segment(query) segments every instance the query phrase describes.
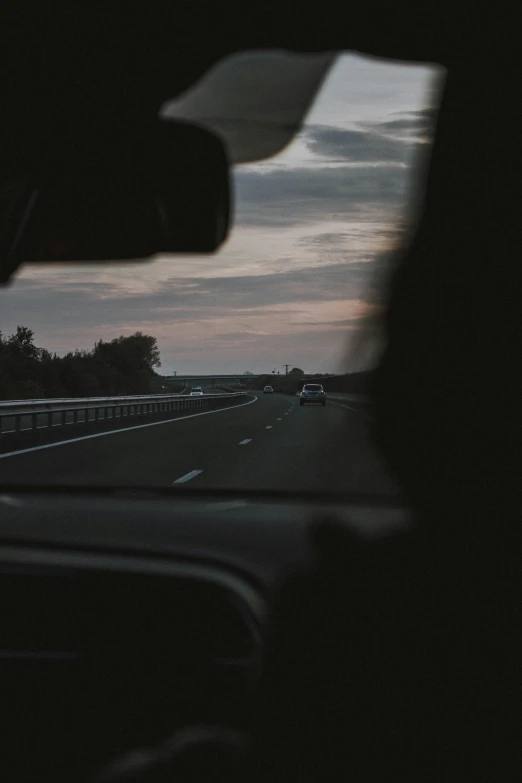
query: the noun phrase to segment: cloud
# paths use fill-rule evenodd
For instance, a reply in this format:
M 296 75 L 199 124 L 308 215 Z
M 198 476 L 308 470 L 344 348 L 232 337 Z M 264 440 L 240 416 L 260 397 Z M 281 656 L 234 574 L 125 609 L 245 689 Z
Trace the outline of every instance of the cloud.
M 375 312 L 383 297 L 383 283 L 393 265 L 391 254 L 374 255 L 377 248 L 394 246 L 401 230 L 415 172 L 413 156 L 430 145 L 418 143 L 431 137 L 437 110 L 395 111 L 391 109 L 414 109 L 432 100 L 429 93 L 432 70 L 348 55 L 340 59 L 308 115 L 311 125 L 305 125 L 292 149 L 262 165 L 238 167 L 234 173 L 236 194 L 236 225 L 239 230 L 221 254 L 209 258 L 175 257 L 148 264 L 27 269 L 3 295 L 0 328 L 9 334 L 21 323 L 35 329 L 37 343 L 59 351 L 91 346 L 100 337 L 107 339 L 141 329 L 157 336 L 166 370 L 262 369 L 278 357 L 309 370 L 335 370 L 336 356 L 344 352 L 347 340 L 372 333 Z M 371 315 L 363 315 L 365 301 L 375 305 Z M 338 129 L 340 119 L 352 125 Z
M 100 336 L 107 339 L 124 331 L 148 328 L 153 334 L 155 328 L 167 323 L 174 328 L 176 323 L 185 328 L 197 330 L 203 321 L 219 319 L 225 325 L 227 320 L 243 317 L 248 320 L 257 315 L 267 318 L 272 310 L 301 305 L 306 309 L 306 303 L 325 303 L 359 299 L 377 303 L 381 298 L 378 282 L 386 273 L 390 264 L 390 253 L 382 253 L 370 262 L 346 260 L 342 262 L 268 274 L 205 278 L 178 278 L 174 276 L 146 293 L 131 293 L 125 289 L 94 282 L 78 285 L 62 283 L 61 287 L 54 281 L 45 282 L 38 278 L 19 278 L 10 289 L 10 295 L 3 302 L 2 321 L 3 331 L 11 331 L 19 324 L 27 325 L 39 333 L 52 335 L 51 342 L 56 350 L 87 347 Z M 82 336 L 81 344 L 63 344 L 65 335 L 75 333 Z M 234 334 L 246 339 L 264 330 L 246 328 Z M 179 335 L 173 332 L 171 340 L 174 345 Z M 232 330 L 224 329 L 230 338 Z M 48 306 L 52 296 L 53 308 Z M 65 326 L 56 327 L 59 321 Z
M 417 111 L 395 112 L 389 120 L 358 122 L 355 128 L 345 128 L 316 124 L 308 125 L 300 136 L 308 150 L 318 157 L 326 160 L 356 164 L 379 164 L 384 165 L 399 164 L 410 166 L 416 155 L 426 148 L 425 142 L 432 139 L 438 110 L 434 108 L 427 108 Z
M 403 227 L 391 224 L 371 224 L 367 225 L 358 225 L 351 229 L 341 228 L 337 231 L 329 231 L 317 233 L 298 238 L 296 245 L 323 252 L 344 250 L 347 252 L 353 245 L 367 239 L 371 239 L 371 246 L 375 247 L 375 240 L 385 240 L 387 245 L 394 244 L 403 232 Z M 369 260 L 375 258 L 375 251 L 371 252 L 368 248 L 367 252 L 357 252 L 358 260 Z
M 305 167 L 267 172 L 244 171 L 238 170 L 235 178 L 236 196 L 236 223 L 243 226 L 294 226 L 332 220 L 358 219 L 362 221 L 389 221 L 398 218 L 407 196 L 409 181 L 409 173 L 405 167 L 371 165 L 357 166 L 342 165 L 334 167 L 319 168 Z
M 375 123 L 366 123 L 361 126 L 384 134 L 401 134 L 405 133 L 422 138 L 430 139 L 433 137 L 435 125 L 438 114 L 438 108 L 426 108 L 421 110 L 409 112 L 397 112 L 396 115 L 405 115 L 398 119 Z
M 315 124 L 307 126 L 301 135 L 301 140 L 317 160 L 306 165 L 281 167 L 235 169 L 236 212 L 235 221 L 237 225 L 250 227 L 295 226 L 331 220 L 357 220 L 368 223 L 399 221 L 414 183 L 415 162 L 430 148 L 426 141 L 432 137 L 436 111 L 430 108 L 417 111 L 398 113 L 389 120 L 361 123 L 356 130 Z
M 382 129 L 382 124 L 374 124 L 375 130 L 355 130 L 316 125 L 308 127 L 304 136 L 305 143 L 310 151 L 317 155 L 353 163 L 408 164 L 419 143 L 407 142 L 401 139 L 396 139 L 378 131 Z
M 379 316 L 382 312 L 381 308 L 376 307 L 374 312 L 370 314 L 356 316 L 344 319 L 327 321 L 326 320 L 313 325 L 322 329 L 331 329 L 335 328 L 342 329 L 373 329 L 378 321 Z M 310 326 L 310 321 L 303 321 L 299 322 L 295 322 L 295 325 L 304 326 Z

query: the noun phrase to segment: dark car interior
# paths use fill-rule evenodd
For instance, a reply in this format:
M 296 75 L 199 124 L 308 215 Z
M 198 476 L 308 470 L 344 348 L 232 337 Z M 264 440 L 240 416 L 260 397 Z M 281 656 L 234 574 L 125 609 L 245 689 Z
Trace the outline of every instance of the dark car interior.
M 7 286 L 18 268 L 28 263 L 145 261 L 156 253 L 213 253 L 233 229 L 232 163 L 243 151 L 230 152 L 224 140 L 193 122 L 159 119 L 160 107 L 195 83 L 219 60 L 242 51 L 279 50 L 310 55 L 310 74 L 296 91 L 295 123 L 281 133 L 293 137 L 334 53 L 352 49 L 376 57 L 441 64 L 446 71 L 433 150 L 423 170 L 408 239 L 390 290 L 386 345 L 375 388 L 376 438 L 403 491 L 404 502 L 382 498 L 277 494 L 48 487 L 0 488 L 0 666 L 2 730 L 0 773 L 3 782 L 90 781 L 119 757 L 162 742 L 185 727 L 205 724 L 262 737 L 250 780 L 335 780 L 351 770 L 352 780 L 519 780 L 520 676 L 520 586 L 516 561 L 520 550 L 519 391 L 516 370 L 520 331 L 520 54 L 515 2 L 489 9 L 467 2 L 416 4 L 408 0 L 294 8 L 288 3 L 128 2 L 52 3 L 5 2 L 0 10 L 2 119 L 0 125 L 0 279 Z M 347 668 L 369 691 L 357 694 L 360 718 L 347 754 L 335 694 L 347 686 Z M 314 564 L 318 550 L 326 562 L 297 602 L 276 599 L 287 572 Z M 360 597 L 358 624 L 334 626 L 349 605 L 341 571 L 351 571 L 374 586 Z M 393 609 L 410 577 L 417 586 L 432 578 L 437 586 L 407 619 Z M 419 659 L 426 664 L 422 677 L 423 709 L 409 716 L 395 689 L 401 677 L 419 682 Z M 459 633 L 439 645 L 425 642 L 445 612 L 433 606 L 454 607 L 459 596 Z M 338 525 L 347 537 L 347 563 L 341 568 L 341 550 L 316 533 L 322 519 Z M 488 628 L 456 574 L 467 574 L 488 611 Z M 243 152 L 253 160 L 267 152 L 253 125 Z M 361 612 L 368 594 L 387 595 L 384 611 Z M 406 668 L 395 633 L 407 627 L 409 646 Z M 392 589 L 384 574 L 391 561 L 403 564 Z M 145 772 L 115 780 L 171 780 L 170 774 L 150 779 Z M 320 675 L 325 668 L 341 673 L 342 685 Z M 434 648 L 445 651 L 439 669 L 433 665 Z M 370 641 L 361 642 L 366 619 L 371 623 Z M 392 639 L 390 658 L 376 653 Z M 351 654 L 328 657 L 337 644 Z M 424 657 L 412 654 L 422 636 Z M 462 667 L 454 683 L 451 659 Z
M 260 651 L 260 618 L 254 590 L 238 576 L 216 566 L 177 562 L 89 555 L 82 561 L 56 563 L 56 556 L 44 562 L 23 565 L 20 561 L 2 564 L 2 671 L 5 726 L 2 765 L 8 779 L 42 780 L 64 779 L 74 771 L 76 776 L 93 774 L 120 754 L 134 749 L 138 736 L 141 743 L 150 744 L 187 724 L 205 722 L 241 727 L 247 713 L 250 682 Z

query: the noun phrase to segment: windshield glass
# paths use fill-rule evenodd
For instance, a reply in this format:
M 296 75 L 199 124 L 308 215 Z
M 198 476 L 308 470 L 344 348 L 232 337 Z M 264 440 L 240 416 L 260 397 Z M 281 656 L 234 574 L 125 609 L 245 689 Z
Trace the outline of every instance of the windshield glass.
M 218 254 L 211 256 L 160 256 L 148 263 L 25 266 L 0 294 L 0 484 L 26 484 L 138 486 L 181 486 L 212 488 L 394 494 L 397 490 L 371 440 L 373 412 L 370 394 L 372 373 L 383 344 L 380 322 L 385 284 L 404 233 L 404 218 L 413 199 L 412 186 L 431 141 L 436 110 L 433 86 L 440 73 L 436 69 L 341 55 L 324 82 L 299 134 L 280 155 L 234 168 L 235 215 L 231 236 Z M 303 389 L 325 392 L 324 404 L 308 405 L 298 396 Z

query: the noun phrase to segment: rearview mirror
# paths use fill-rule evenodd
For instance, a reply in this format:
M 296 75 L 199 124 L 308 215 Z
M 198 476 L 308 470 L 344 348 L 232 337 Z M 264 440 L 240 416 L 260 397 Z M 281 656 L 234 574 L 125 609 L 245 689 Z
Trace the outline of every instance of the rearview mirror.
M 18 170 L 11 169 L 0 183 L 0 281 L 5 282 L 22 263 L 75 262 L 143 259 L 158 253 L 211 253 L 218 249 L 227 237 L 230 217 L 230 171 L 225 147 L 215 134 L 194 125 L 157 120 L 145 130 L 119 134 L 80 146 L 75 141 L 58 143 L 39 157 L 35 155 L 19 161 Z

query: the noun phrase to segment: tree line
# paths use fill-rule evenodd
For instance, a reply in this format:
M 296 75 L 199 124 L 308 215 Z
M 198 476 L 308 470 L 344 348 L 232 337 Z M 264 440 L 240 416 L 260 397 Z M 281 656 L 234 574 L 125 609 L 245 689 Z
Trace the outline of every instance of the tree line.
M 33 331 L 25 326 L 18 326 L 15 333 L 5 338 L 0 332 L 0 399 L 29 399 L 33 398 L 111 396 L 150 393 L 153 379 L 157 378 L 154 368 L 160 366 L 160 355 L 156 338 L 138 331 L 130 336 L 121 336 L 107 342 L 100 339 L 91 350 L 74 350 L 61 357 L 35 345 Z

